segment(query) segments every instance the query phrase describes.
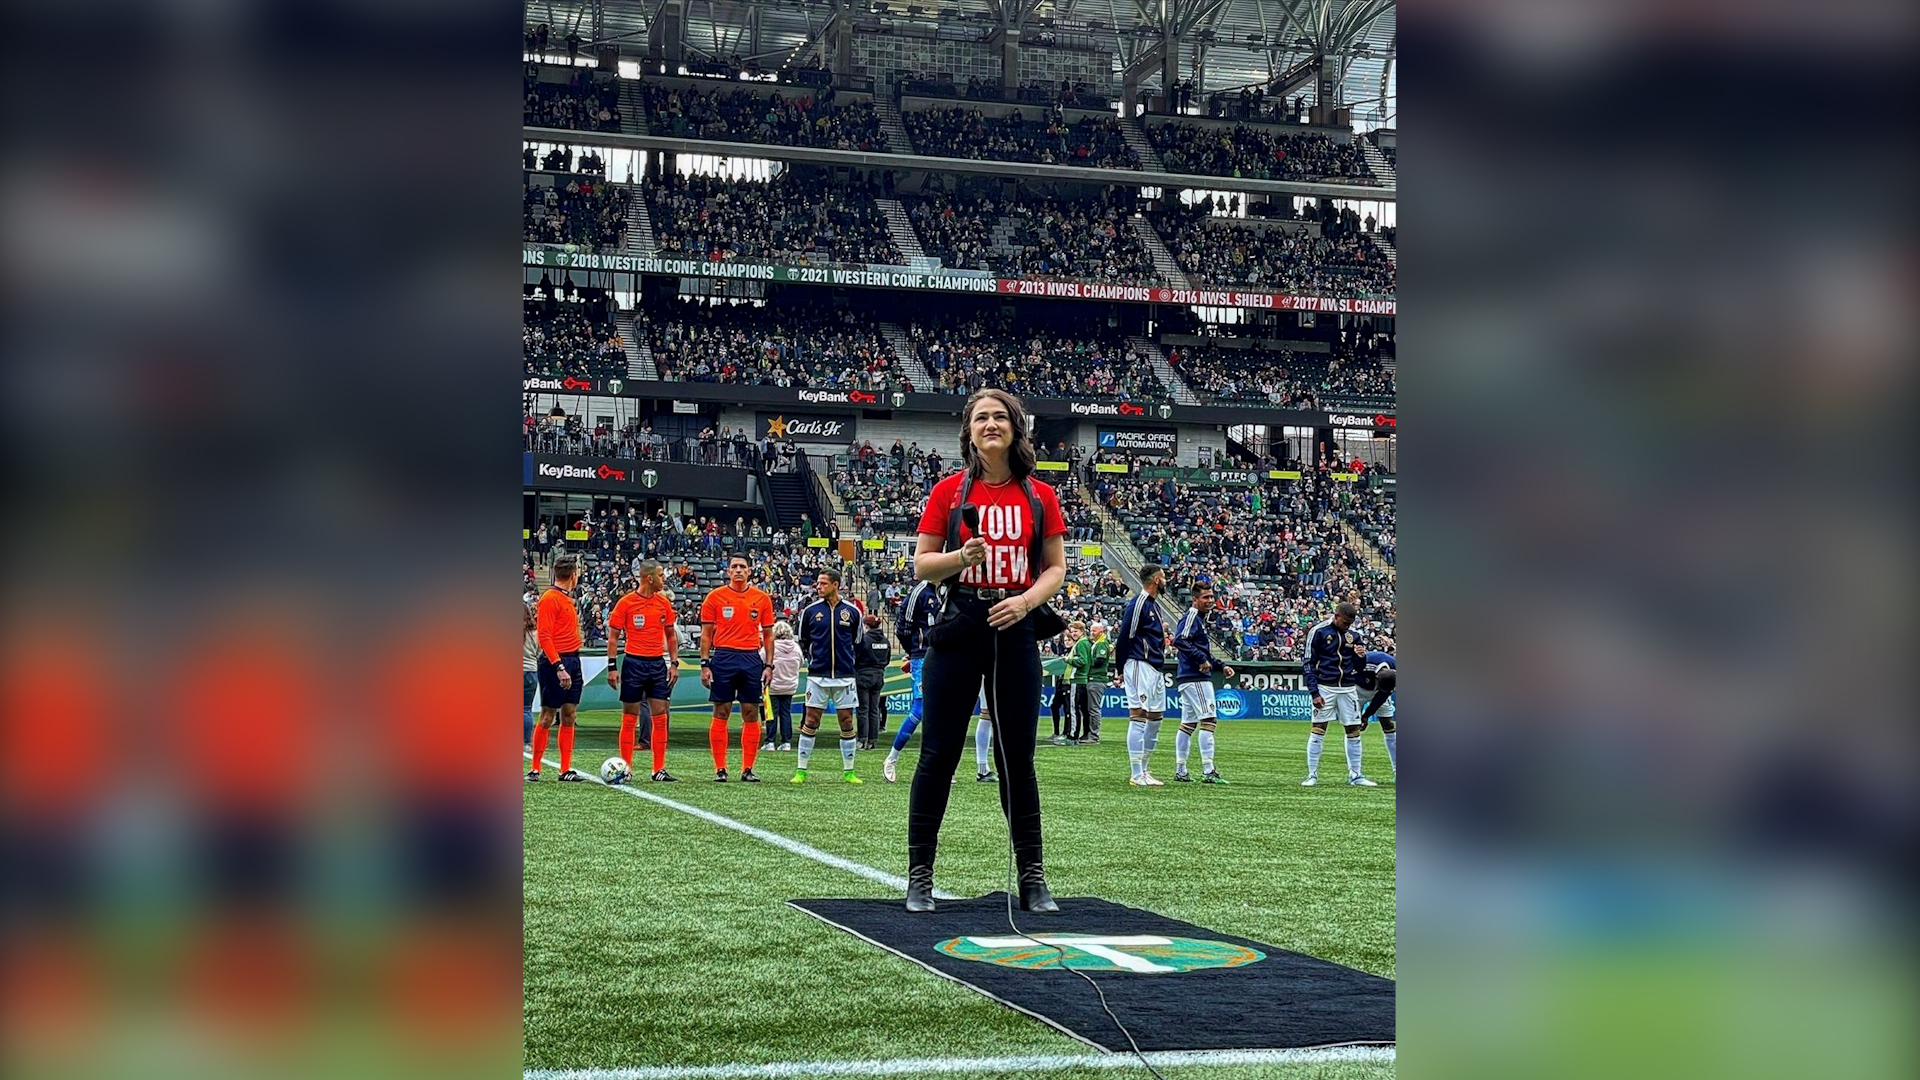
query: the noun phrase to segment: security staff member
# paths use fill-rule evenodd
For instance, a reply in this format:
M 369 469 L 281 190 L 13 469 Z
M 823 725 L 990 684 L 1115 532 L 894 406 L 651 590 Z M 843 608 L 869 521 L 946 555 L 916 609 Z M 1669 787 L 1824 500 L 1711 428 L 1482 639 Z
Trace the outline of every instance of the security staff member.
M 878 614 L 868 613 L 864 620 L 864 630 L 855 659 L 855 674 L 858 699 L 858 722 L 860 749 L 874 749 L 886 714 L 884 684 L 887 668 L 891 658 L 891 645 L 882 629 Z
M 939 834 L 972 707 L 983 685 L 996 726 L 1001 801 L 1009 823 L 1023 910 L 1057 912 L 1042 866 L 1040 805 L 1034 765 L 1041 669 L 1032 613 L 1056 594 L 1065 580 L 1064 534 L 1067 530 L 1054 489 L 1032 478 L 1035 456 L 1023 404 L 1010 392 L 988 387 L 972 394 L 964 406 L 959 440 L 964 468 L 933 486 L 919 524 L 914 574 L 921 580 L 945 583 L 943 613 L 931 632 L 924 673 L 924 734 L 909 801 L 907 911 L 933 911 L 933 867 Z

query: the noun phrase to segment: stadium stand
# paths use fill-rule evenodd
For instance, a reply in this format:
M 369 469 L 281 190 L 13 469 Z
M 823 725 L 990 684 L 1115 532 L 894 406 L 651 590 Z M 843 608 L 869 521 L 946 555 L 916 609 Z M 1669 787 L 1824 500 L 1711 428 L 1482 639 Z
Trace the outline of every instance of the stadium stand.
M 986 385 L 997 385 L 1022 395 L 1040 397 L 1106 397 L 1165 398 L 1149 361 L 1128 346 L 1123 331 L 1073 329 L 1032 318 L 1018 318 L 1003 308 L 977 309 L 932 314 L 909 324 L 908 333 L 922 362 L 942 389 L 965 394 Z
M 821 262 L 898 264 L 905 263 L 868 191 L 845 181 L 830 185 L 822 173 L 807 175 L 789 168 L 765 182 L 711 176 L 674 175 L 646 189 L 661 254 L 713 261 L 744 259 L 812 263 Z
M 1253 286 L 1294 292 L 1377 298 L 1394 296 L 1395 268 L 1369 234 L 1339 218 L 1322 225 L 1319 237 L 1304 228 L 1270 224 L 1236 223 L 1237 219 L 1207 214 L 1202 207 L 1167 208 L 1155 217 L 1155 225 L 1184 271 L 1194 279 L 1222 285 Z
M 1143 283 L 1159 280 L 1152 258 L 1127 221 L 1132 196 L 1122 189 L 1109 189 L 1096 199 L 1027 196 L 971 184 L 955 194 L 935 194 L 912 200 L 909 215 L 927 253 L 954 268 L 989 271 L 1012 277 L 1044 277 Z
M 1087 118 L 1069 122 L 1061 110 L 1048 107 L 1032 118 L 1018 111 L 1002 116 L 988 116 L 976 107 L 940 107 L 902 113 L 902 121 L 917 153 L 933 156 L 1012 161 L 1136 170 L 1142 166 L 1137 154 L 1127 143 L 1117 117 Z
M 524 242 L 577 245 L 601 252 L 619 250 L 626 232 L 630 199 L 630 188 L 606 181 L 603 164 L 596 173 L 585 168 L 590 161 L 598 165 L 598 158 L 582 159 L 579 173 L 566 171 L 561 149 L 549 153 L 545 166 L 561 165 L 560 170 L 525 173 L 523 233 Z
M 877 391 L 912 388 L 871 315 L 838 307 L 827 298 L 789 297 L 764 306 L 680 299 L 658 301 L 646 308 L 648 341 L 662 380 L 739 383 L 751 385 L 847 388 Z
M 1391 400 L 1395 394 L 1394 375 L 1381 364 L 1378 352 L 1357 353 L 1349 350 L 1321 353 L 1208 346 L 1174 346 L 1167 349 L 1168 362 L 1196 394 L 1209 403 L 1316 409 L 1324 406 L 1323 398 L 1332 395 L 1370 396 Z
M 1372 184 L 1377 182 L 1356 144 L 1335 142 L 1322 133 L 1292 133 L 1239 124 L 1230 129 L 1173 121 L 1149 126 L 1149 136 L 1168 171 L 1229 177 Z
M 523 303 L 523 350 L 526 374 L 558 377 L 597 378 L 619 377 L 626 372 L 625 344 L 613 326 L 613 307 L 602 290 L 578 289 L 579 299 L 559 300 L 551 283 L 543 279 L 540 297 L 527 296 Z
M 817 94 L 781 92 L 763 95 L 747 90 L 676 89 L 647 83 L 644 90 L 648 123 L 655 134 L 692 138 L 880 152 L 888 149 L 872 104 L 864 101 L 835 105 L 830 89 Z
M 591 72 L 583 69 L 569 74 L 572 80 L 565 84 L 541 81 L 531 69 L 524 78 L 524 124 L 532 126 L 593 131 L 616 132 L 621 130 L 618 84 L 611 78 L 596 80 Z

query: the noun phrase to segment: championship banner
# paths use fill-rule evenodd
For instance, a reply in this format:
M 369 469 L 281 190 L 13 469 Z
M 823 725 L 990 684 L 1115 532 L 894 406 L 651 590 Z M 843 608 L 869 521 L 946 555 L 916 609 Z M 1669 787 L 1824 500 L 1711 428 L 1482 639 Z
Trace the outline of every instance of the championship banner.
M 1141 469 L 1139 475 L 1146 479 L 1172 479 L 1183 482 L 1223 486 L 1257 486 L 1262 478 L 1260 471 L 1249 469 L 1185 468 L 1149 466 Z
M 886 264 L 857 267 L 806 267 L 742 261 L 713 261 L 564 251 L 549 247 L 523 247 L 524 266 L 837 286 L 979 293 L 1049 298 L 1383 316 L 1396 315 L 1396 300 L 1325 297 L 1224 289 L 1178 289 L 1155 286 L 997 278 L 967 271 L 920 271 Z

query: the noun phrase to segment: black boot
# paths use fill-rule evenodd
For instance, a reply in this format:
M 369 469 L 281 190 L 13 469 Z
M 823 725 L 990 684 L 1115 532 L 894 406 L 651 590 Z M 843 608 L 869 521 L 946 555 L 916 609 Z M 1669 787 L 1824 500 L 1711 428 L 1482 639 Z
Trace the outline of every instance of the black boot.
M 1046 882 L 1042 865 L 1038 862 L 1020 867 L 1018 875 L 1020 890 L 1020 907 L 1023 911 L 1041 913 L 1058 913 L 1060 908 L 1051 895 Z
M 935 910 L 933 895 L 933 871 L 930 865 L 911 866 L 907 876 L 906 911 L 913 913 L 929 913 Z

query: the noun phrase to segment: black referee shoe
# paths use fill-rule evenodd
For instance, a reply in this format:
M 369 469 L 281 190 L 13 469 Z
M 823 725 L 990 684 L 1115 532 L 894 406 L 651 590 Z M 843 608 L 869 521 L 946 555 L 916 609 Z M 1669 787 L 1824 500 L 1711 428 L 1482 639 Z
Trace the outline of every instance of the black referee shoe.
M 576 770 L 570 769 L 561 773 L 556 779 L 561 782 L 585 782 L 587 778 Z
M 739 780 L 744 783 L 761 783 L 760 778 L 756 776 L 750 768 L 743 770 Z
M 673 776 L 664 769 L 652 773 L 651 780 L 655 782 L 678 782 L 678 778 Z
M 525 783 L 537 783 L 540 779 L 540 771 L 533 770 L 526 773 L 525 778 Z
M 716 771 L 714 779 L 715 783 L 723 783 L 728 781 L 728 775 L 727 770 L 723 768 Z

